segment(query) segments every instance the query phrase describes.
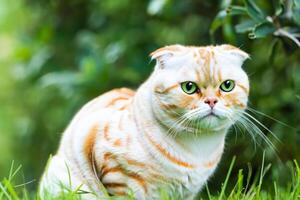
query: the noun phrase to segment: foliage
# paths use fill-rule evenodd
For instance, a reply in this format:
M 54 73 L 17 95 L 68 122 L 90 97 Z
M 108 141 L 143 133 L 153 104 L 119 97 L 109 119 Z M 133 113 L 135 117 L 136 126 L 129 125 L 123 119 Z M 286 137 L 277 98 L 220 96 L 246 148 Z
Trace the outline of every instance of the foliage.
M 260 6 L 253 0 L 244 0 L 242 6 L 238 5 L 229 5 L 231 1 L 224 1 L 223 7 L 226 9 L 220 11 L 214 20 L 211 26 L 210 33 L 212 34 L 221 26 L 226 17 L 231 16 L 238 16 L 238 23 L 234 26 L 236 33 L 248 33 L 249 39 L 264 38 L 270 35 L 275 37 L 272 48 L 273 52 L 277 45 L 278 41 L 282 41 L 285 46 L 286 50 L 294 50 L 294 51 L 298 50 L 300 46 L 300 42 L 298 38 L 300 38 L 300 0 L 289 0 L 285 1 L 281 0 L 274 0 L 271 8 Z M 294 44 L 297 47 L 293 47 Z
M 0 0 L 0 67 L 1 76 L 0 83 L 0 147 L 1 151 L 0 164 L 0 178 L 5 176 L 11 160 L 23 165 L 24 182 L 35 180 L 28 188 L 30 192 L 35 189 L 49 154 L 56 151 L 61 134 L 76 111 L 89 100 L 110 89 L 123 86 L 137 88 L 151 73 L 153 66 L 148 57 L 149 53 L 159 47 L 169 44 L 178 43 L 190 45 L 202 45 L 230 43 L 239 47 L 251 55 L 251 59 L 246 62 L 244 67 L 250 76 L 251 88 L 249 107 L 265 114 L 255 114 L 256 118 L 275 134 L 281 142 L 277 142 L 267 130 L 265 134 L 277 148 L 277 153 L 260 138 L 256 138 L 257 147 L 251 142 L 251 138 L 236 127 L 228 137 L 225 153 L 217 172 L 211 179 L 209 187 L 212 194 L 219 189 L 230 164 L 230 159 L 233 155 L 237 156 L 227 188 L 233 188 L 240 169 L 246 170 L 248 161 L 251 165 L 254 175 L 259 171 L 262 150 L 266 151 L 266 162 L 273 164 L 269 173 L 264 178 L 263 191 L 272 190 L 274 180 L 279 192 L 289 192 L 290 173 L 286 164 L 294 159 L 300 161 L 299 147 L 300 139 L 300 102 L 300 52 L 295 42 L 275 32 L 281 29 L 296 37 L 295 31 L 299 31 L 299 1 L 257 1 L 232 1 L 158 0 L 144 1 L 134 0 L 112 1 L 90 0 Z M 246 35 L 244 31 L 250 33 L 251 39 Z M 251 184 L 256 180 L 250 179 Z

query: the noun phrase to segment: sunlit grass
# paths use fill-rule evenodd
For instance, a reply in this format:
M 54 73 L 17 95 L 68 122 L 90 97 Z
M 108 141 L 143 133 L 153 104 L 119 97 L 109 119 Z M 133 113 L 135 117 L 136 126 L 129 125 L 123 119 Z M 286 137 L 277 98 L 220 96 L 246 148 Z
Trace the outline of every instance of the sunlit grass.
M 221 200 L 225 199 L 234 200 L 285 200 L 295 200 L 300 199 L 300 167 L 295 159 L 292 171 L 293 176 L 288 185 L 284 188 L 280 187 L 276 181 L 269 183 L 272 185 L 272 189 L 266 190 L 262 188 L 262 185 L 268 183 L 264 183 L 264 177 L 271 167 L 271 165 L 265 165 L 263 156 L 260 173 L 254 176 L 254 181 L 250 182 L 252 175 L 249 170 L 246 177 L 243 170 L 239 170 L 236 181 L 233 188 L 228 188 L 229 179 L 232 174 L 232 170 L 235 163 L 235 156 L 232 160 L 226 177 L 218 193 L 212 195 L 207 185 L 203 190 L 200 197 L 197 199 Z M 29 200 L 33 199 L 38 200 L 42 199 L 57 200 L 81 200 L 81 195 L 85 195 L 86 192 L 81 190 L 80 187 L 73 191 L 69 190 L 65 190 L 62 193 L 55 197 L 46 194 L 44 197 L 39 196 L 37 192 L 29 192 L 26 188 L 28 183 L 18 184 L 15 183 L 14 179 L 18 173 L 20 173 L 21 166 L 15 168 L 14 163 L 12 164 L 8 177 L 3 178 L 0 184 L 0 200 L 4 199 L 13 200 Z M 161 190 L 161 200 L 168 200 L 179 199 L 176 194 L 172 195 L 167 191 Z M 125 198 L 110 197 L 104 190 L 105 197 L 101 198 L 106 200 L 125 199 L 134 199 L 132 193 Z

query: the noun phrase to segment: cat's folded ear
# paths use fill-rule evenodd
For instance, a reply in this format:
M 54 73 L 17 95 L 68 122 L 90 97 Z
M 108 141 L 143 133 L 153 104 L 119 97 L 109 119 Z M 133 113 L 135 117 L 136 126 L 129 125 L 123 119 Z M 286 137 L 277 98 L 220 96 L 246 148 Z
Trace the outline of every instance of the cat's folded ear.
M 161 69 L 165 68 L 166 62 L 167 60 L 181 52 L 182 52 L 183 49 L 185 49 L 185 47 L 181 45 L 175 44 L 177 45 L 172 45 L 163 47 L 156 50 L 150 54 L 151 59 L 153 60 L 155 59 L 157 63 L 157 66 Z
M 249 58 L 249 54 L 248 54 L 245 52 L 234 46 L 226 44 L 224 44 L 220 46 L 221 49 L 225 51 L 231 55 L 236 58 L 237 61 L 241 66 L 245 60 Z

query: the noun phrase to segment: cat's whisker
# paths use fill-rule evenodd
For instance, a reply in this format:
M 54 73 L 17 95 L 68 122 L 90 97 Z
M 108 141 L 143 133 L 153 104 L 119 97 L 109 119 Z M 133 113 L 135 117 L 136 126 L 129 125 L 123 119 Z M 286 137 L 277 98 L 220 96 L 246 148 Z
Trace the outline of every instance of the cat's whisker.
M 254 123 L 248 118 L 244 115 L 241 115 L 239 121 L 240 119 L 240 121 L 244 126 L 245 124 L 246 129 L 249 131 L 251 130 L 258 134 L 269 146 L 274 152 L 277 152 L 277 148 L 276 147 L 270 139 L 259 129 L 255 123 Z
M 255 133 L 250 130 L 252 130 L 251 126 L 249 127 L 248 123 L 244 120 L 242 119 L 243 118 L 239 119 L 236 123 L 237 126 L 242 128 L 242 129 L 246 130 L 247 133 L 249 133 L 253 141 L 255 152 L 257 148 L 256 149 L 256 145 L 259 145 L 261 148 L 261 145 L 257 142 L 256 138 Z M 245 132 L 244 130 L 243 132 Z
M 172 137 L 176 137 L 173 135 L 177 134 L 174 132 L 177 131 L 178 126 L 181 126 L 182 122 L 183 124 L 185 120 L 186 121 L 187 119 L 183 117 L 180 118 L 171 125 L 167 131 L 167 135 Z
M 189 112 L 187 117 L 190 119 L 192 120 L 190 120 L 188 121 L 186 125 L 188 128 L 192 126 L 190 126 L 192 122 L 193 123 L 196 124 L 198 123 L 198 119 L 200 121 L 197 117 L 196 119 L 196 123 L 193 119 L 192 121 L 193 118 L 198 115 L 202 113 L 200 112 L 204 112 L 203 111 L 202 109 L 197 109 L 195 110 L 194 110 L 190 112 Z M 195 132 L 195 128 L 193 128 L 193 132 Z
M 192 127 L 191 126 L 190 127 L 191 123 L 195 123 L 192 119 L 196 116 L 200 114 L 204 111 L 201 109 L 195 109 L 183 115 L 182 117 L 186 119 L 179 121 L 181 122 L 174 123 L 174 125 L 168 130 L 172 129 L 172 132 L 168 131 L 168 133 L 172 135 L 173 135 L 173 133 L 175 138 L 176 136 L 179 131 L 177 128 L 179 126 L 183 126 L 188 133 Z M 197 121 L 201 121 L 198 119 L 196 119 L 197 129 L 193 128 L 193 132 L 197 131 L 199 122 Z
M 248 113 L 242 111 L 238 111 L 239 113 L 240 118 L 238 119 L 236 124 L 238 125 L 240 124 L 245 128 L 252 138 L 254 142 L 255 146 L 255 150 L 256 148 L 256 144 L 260 145 L 259 144 L 256 140 L 255 134 L 258 134 L 266 143 L 277 155 L 277 149 L 275 145 L 273 143 L 261 130 L 254 122 L 258 124 L 269 132 L 271 131 L 264 125 Z M 277 140 L 279 140 L 274 134 L 271 130 L 272 137 L 273 136 Z M 252 120 L 254 121 L 253 123 Z
M 233 129 L 234 127 L 235 139 L 235 143 L 237 141 L 237 137 L 238 133 L 237 128 L 237 126 L 239 130 L 240 130 L 238 126 L 234 123 L 232 125 Z M 230 121 L 231 121 L 231 120 L 230 119 Z
M 267 141 L 268 145 L 272 144 L 270 145 L 274 147 L 276 146 L 271 142 L 269 138 L 261 131 L 255 123 L 250 120 L 252 120 L 259 124 L 261 126 L 265 129 L 270 132 L 270 130 L 264 125 L 256 119 L 251 115 L 248 113 L 244 111 L 240 111 L 236 110 L 239 114 L 240 117 L 239 118 L 237 122 L 243 125 L 246 129 L 252 135 L 251 131 L 248 130 L 253 130 L 253 131 L 261 136 L 264 140 L 266 143 Z M 277 139 L 278 139 L 274 134 L 271 130 L 271 132 L 272 136 Z M 277 148 L 273 148 L 275 149 Z
M 249 133 L 253 141 L 254 147 L 255 151 L 256 149 L 256 145 L 259 143 L 256 140 L 256 138 L 253 132 L 251 130 L 250 132 L 251 126 L 250 129 L 248 125 L 246 121 L 245 123 L 245 119 L 244 121 L 240 115 L 240 119 L 235 120 L 229 116 L 231 115 L 229 114 L 233 114 L 233 111 L 230 109 L 226 109 L 226 110 L 228 114 L 227 116 L 228 118 L 232 123 L 232 125 L 235 129 L 236 132 L 236 130 L 235 126 L 236 127 L 241 131 L 239 132 L 245 133 L 244 129 L 245 130 L 249 130 L 247 131 Z M 243 116 L 243 113 L 242 114 Z
M 199 130 L 201 135 L 201 122 L 200 124 L 201 120 L 199 119 L 197 119 L 196 122 L 197 124 L 195 132 L 196 132 L 196 136 L 198 136 Z M 199 126 L 200 126 L 200 127 L 199 128 Z
M 236 127 L 238 127 L 238 128 L 241 132 L 241 129 L 237 126 L 236 125 L 234 122 L 234 120 L 230 117 L 230 113 L 229 111 L 226 115 L 226 118 L 231 122 L 233 129 L 234 127 L 235 133 L 235 140 L 237 140 L 237 136 L 238 132 Z
M 185 114 L 180 117 L 179 118 L 169 129 L 167 132 L 167 134 L 172 136 L 172 134 L 174 138 L 175 137 L 178 131 L 178 126 L 184 126 L 184 123 L 189 120 L 189 117 L 187 115 L 190 113 L 187 113 Z
M 243 113 L 253 120 L 259 125 L 269 132 L 278 142 L 282 143 L 280 139 L 268 128 L 264 125 L 258 120 L 254 117 L 248 113 L 246 112 Z
M 262 112 L 257 110 L 250 107 L 247 107 L 247 111 L 248 110 L 253 113 L 256 114 L 258 114 L 268 118 L 276 122 L 277 122 L 282 125 L 293 129 L 297 130 L 297 128 L 291 126 L 273 117 Z

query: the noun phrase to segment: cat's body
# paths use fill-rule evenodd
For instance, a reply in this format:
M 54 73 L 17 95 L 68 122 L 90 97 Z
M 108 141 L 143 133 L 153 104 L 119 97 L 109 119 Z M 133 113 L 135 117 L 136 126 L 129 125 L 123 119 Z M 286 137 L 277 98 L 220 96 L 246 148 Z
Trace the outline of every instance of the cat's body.
M 247 54 L 234 47 L 226 45 L 214 47 L 185 47 L 177 45 L 163 48 L 153 53 L 152 57 L 157 60 L 156 69 L 147 81 L 135 92 L 125 88 L 113 90 L 104 94 L 85 105 L 72 121 L 63 136 L 58 152 L 51 160 L 41 182 L 41 192 L 55 194 L 61 191 L 61 185 L 75 189 L 81 185 L 81 190 L 92 191 L 97 195 L 83 194 L 83 198 L 89 199 L 103 195 L 102 184 L 111 195 L 123 196 L 132 191 L 136 199 L 160 199 L 161 190 L 169 191 L 175 193 L 182 199 L 192 199 L 199 191 L 214 171 L 220 159 L 223 152 L 226 133 L 238 116 L 233 109 L 243 111 L 246 107 L 249 88 L 247 76 L 241 69 L 241 65 Z M 235 87 L 231 94 L 221 92 L 219 88 L 224 80 L 235 80 Z M 198 84 L 199 90 L 190 95 L 182 91 L 183 83 L 188 81 Z M 224 112 L 230 108 L 230 112 Z

